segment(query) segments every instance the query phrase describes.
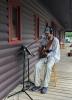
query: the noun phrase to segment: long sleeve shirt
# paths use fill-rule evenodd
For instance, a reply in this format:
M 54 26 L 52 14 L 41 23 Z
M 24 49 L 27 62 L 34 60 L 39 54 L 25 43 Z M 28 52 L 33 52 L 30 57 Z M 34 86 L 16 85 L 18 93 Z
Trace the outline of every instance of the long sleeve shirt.
M 48 59 L 50 57 L 52 57 L 55 61 L 56 64 L 60 59 L 60 48 L 59 41 L 55 36 L 53 40 L 53 41 L 49 49 L 49 50 L 53 50 L 51 52 L 47 54 Z

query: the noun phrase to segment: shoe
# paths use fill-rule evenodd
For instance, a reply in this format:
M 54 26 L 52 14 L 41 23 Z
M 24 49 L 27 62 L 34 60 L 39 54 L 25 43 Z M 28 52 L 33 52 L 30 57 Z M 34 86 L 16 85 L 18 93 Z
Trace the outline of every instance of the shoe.
M 30 90 L 35 91 L 36 91 L 40 89 L 40 86 L 35 86 Z
M 48 92 L 48 87 L 42 87 L 41 92 L 43 94 L 49 93 Z

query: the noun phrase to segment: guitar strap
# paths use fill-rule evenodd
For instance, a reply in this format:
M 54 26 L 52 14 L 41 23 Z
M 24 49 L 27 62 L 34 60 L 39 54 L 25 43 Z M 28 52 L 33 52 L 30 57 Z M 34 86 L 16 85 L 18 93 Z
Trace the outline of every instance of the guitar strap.
M 54 37 L 52 40 L 48 41 L 47 46 L 46 44 L 46 49 L 49 50 L 52 43 L 54 39 Z

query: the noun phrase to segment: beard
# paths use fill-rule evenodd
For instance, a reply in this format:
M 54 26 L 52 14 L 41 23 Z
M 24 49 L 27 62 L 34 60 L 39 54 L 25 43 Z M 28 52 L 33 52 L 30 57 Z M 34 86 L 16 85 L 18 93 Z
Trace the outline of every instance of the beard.
M 51 38 L 50 36 L 47 37 L 49 41 Z
M 51 38 L 51 36 L 50 35 L 46 35 L 46 39 L 50 40 Z

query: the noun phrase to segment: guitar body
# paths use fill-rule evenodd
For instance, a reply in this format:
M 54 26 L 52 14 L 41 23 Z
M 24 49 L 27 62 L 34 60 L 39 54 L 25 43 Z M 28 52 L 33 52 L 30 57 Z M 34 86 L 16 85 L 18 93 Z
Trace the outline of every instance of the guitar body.
M 48 42 L 46 46 L 41 46 L 43 47 L 39 48 L 39 58 L 44 58 L 48 56 L 46 55 L 52 51 L 51 49 L 50 51 L 50 47 L 52 43 L 54 38 Z
M 43 58 L 47 57 L 46 51 L 45 50 L 46 46 L 41 46 L 43 47 L 39 48 L 39 58 Z

